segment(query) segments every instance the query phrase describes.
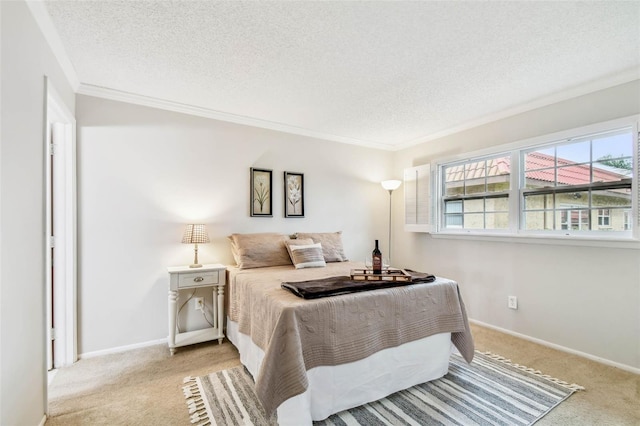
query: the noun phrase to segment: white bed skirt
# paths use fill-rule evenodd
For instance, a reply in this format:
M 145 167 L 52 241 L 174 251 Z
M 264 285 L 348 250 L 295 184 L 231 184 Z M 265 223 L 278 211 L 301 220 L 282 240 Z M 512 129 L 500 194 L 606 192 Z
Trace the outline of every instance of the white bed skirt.
M 397 391 L 442 377 L 447 373 L 452 347 L 449 333 L 441 333 L 396 347 L 383 350 L 359 361 L 335 366 L 320 366 L 307 371 L 309 387 L 305 392 L 289 399 L 280 405 L 277 410 L 279 425 L 311 425 L 312 421 L 322 420 L 335 413 L 380 399 Z M 265 353 L 246 335 L 238 332 L 238 324 L 227 318 L 227 337 L 239 349 L 241 362 L 255 378 L 258 374 Z

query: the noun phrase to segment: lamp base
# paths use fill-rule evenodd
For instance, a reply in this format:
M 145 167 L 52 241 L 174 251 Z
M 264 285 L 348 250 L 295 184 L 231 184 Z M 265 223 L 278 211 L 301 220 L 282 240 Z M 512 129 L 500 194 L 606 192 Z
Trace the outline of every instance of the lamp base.
M 202 264 L 199 264 L 198 257 L 198 245 L 196 242 L 194 249 L 194 262 L 188 267 L 193 268 L 199 268 L 203 266 Z

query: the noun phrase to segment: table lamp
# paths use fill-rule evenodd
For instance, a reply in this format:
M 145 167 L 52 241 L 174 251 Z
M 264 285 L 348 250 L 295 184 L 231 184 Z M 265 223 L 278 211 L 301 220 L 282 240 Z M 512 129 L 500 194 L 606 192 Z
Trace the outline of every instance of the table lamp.
M 182 243 L 187 244 L 195 244 L 195 255 L 193 264 L 189 265 L 190 268 L 196 268 L 204 266 L 198 263 L 198 244 L 209 243 L 210 241 L 207 230 L 206 225 L 202 224 L 187 224 L 182 240 Z

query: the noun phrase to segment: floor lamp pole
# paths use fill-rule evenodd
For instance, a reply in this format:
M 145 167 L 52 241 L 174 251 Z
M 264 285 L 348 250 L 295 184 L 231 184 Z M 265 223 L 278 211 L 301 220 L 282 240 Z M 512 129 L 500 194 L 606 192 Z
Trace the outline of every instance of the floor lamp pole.
M 399 180 L 388 180 L 381 182 L 382 187 L 389 192 L 389 213 L 388 236 L 388 255 L 387 259 L 390 267 L 391 261 L 392 223 L 392 195 L 393 191 L 399 187 L 403 183 Z
M 389 190 L 389 214 L 388 235 L 388 253 L 389 266 L 391 266 L 391 224 L 392 216 L 391 218 L 392 212 L 392 194 L 393 190 Z

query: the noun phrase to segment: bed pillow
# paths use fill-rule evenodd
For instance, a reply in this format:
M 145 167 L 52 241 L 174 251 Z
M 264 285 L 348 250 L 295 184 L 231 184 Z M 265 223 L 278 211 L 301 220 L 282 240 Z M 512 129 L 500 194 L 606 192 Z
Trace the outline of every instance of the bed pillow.
M 286 248 L 291 259 L 293 259 L 291 249 L 290 247 L 293 245 L 310 245 L 315 243 L 312 239 L 304 239 L 296 238 L 294 239 L 286 239 L 284 242 Z
M 324 258 L 321 243 L 316 244 L 302 245 L 292 245 L 289 247 L 291 251 L 291 259 L 296 269 L 319 267 L 325 267 L 326 265 Z
M 298 233 L 297 235 L 298 239 L 312 239 L 314 243 L 320 243 L 322 246 L 323 254 L 325 262 L 342 262 L 348 260 L 345 254 L 341 237 L 341 231 L 328 233 Z
M 237 267 L 241 269 L 287 265 L 291 265 L 291 259 L 283 242 L 289 238 L 285 235 L 274 233 L 254 233 L 252 234 L 233 234 L 227 238 L 231 240 L 232 251 Z

